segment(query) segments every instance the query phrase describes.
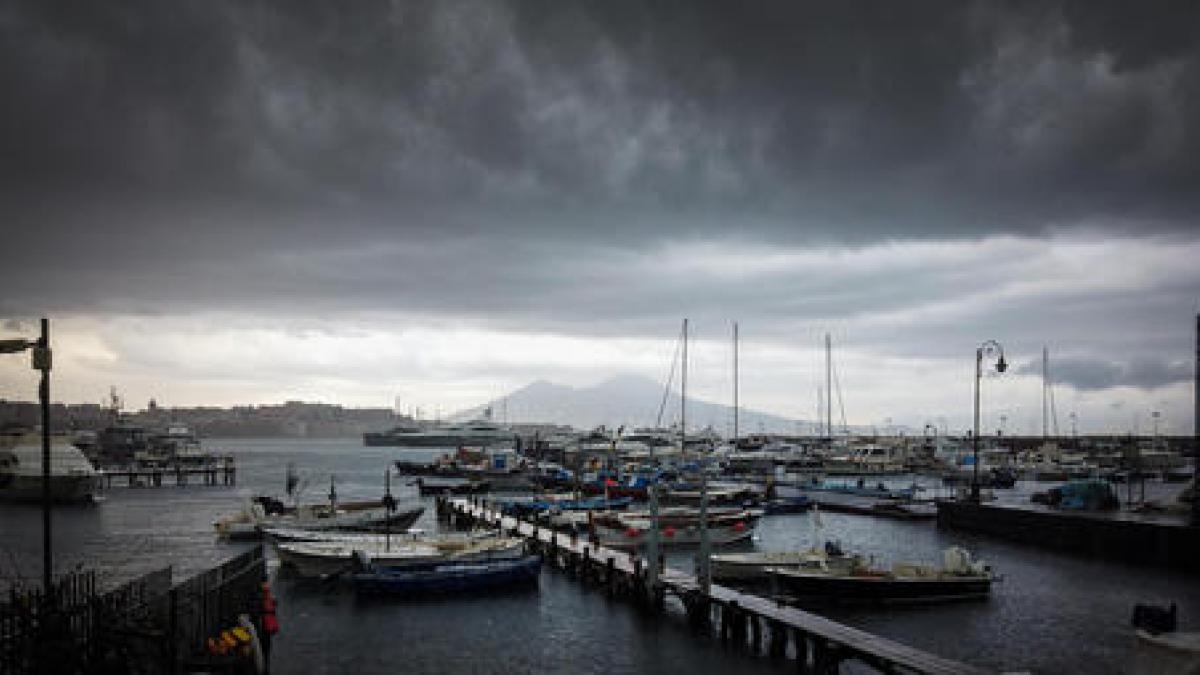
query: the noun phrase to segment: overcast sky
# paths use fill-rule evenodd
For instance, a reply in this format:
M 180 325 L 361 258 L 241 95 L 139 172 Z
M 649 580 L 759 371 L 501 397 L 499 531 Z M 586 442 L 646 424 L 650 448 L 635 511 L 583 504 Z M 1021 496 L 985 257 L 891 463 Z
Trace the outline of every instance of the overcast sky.
M 1040 352 L 1049 345 L 1061 428 L 1074 411 L 1081 431 L 1148 429 L 1155 410 L 1165 431 L 1190 432 L 1195 319 L 1200 291 L 1200 8 L 1195 2 L 970 3 L 490 2 L 29 2 L 0 3 L 0 334 L 29 334 L 43 313 L 54 320 L 55 399 L 96 402 L 115 384 L 137 408 L 152 396 L 165 405 L 261 403 L 290 399 L 448 410 L 478 404 L 539 377 L 580 386 L 626 371 L 663 379 L 682 317 L 692 319 L 698 344 L 689 377 L 701 396 L 728 399 L 730 321 L 742 325 L 742 403 L 791 417 L 815 417 L 823 333 L 832 332 L 848 420 L 857 424 L 968 425 L 975 349 L 986 338 L 1001 341 L 1014 369 L 984 382 L 985 427 L 1040 431 Z M 23 358 L 0 358 L 0 397 L 32 399 L 36 380 Z

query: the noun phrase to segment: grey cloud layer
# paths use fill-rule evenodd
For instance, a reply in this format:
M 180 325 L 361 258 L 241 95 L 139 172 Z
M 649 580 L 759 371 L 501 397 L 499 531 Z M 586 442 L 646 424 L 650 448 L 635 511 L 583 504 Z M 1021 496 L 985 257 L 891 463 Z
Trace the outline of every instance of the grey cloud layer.
M 1200 109 L 1196 5 L 1164 2 L 1148 8 L 1097 2 L 1038 4 L 1019 12 L 1006 5 L 975 3 L 785 3 L 747 8 L 728 3 L 232 3 L 113 2 L 80 6 L 67 3 L 17 2 L 0 13 L 3 177 L 16 198 L 79 196 L 101 203 L 180 198 L 243 204 L 245 220 L 265 204 L 353 209 L 355 216 L 418 229 L 555 228 L 580 209 L 610 228 L 629 222 L 628 213 L 721 214 L 770 220 L 779 237 L 796 230 L 834 238 L 1042 227 L 1049 221 L 1104 216 L 1189 222 L 1195 211 Z M 438 208 L 414 218 L 401 208 L 466 204 L 487 205 L 486 212 L 454 213 Z
M 1101 359 L 1072 357 L 1064 359 L 1054 359 L 1050 368 L 1050 382 L 1066 384 L 1083 391 L 1107 389 L 1122 386 L 1149 390 L 1173 384 L 1190 382 L 1194 376 L 1193 364 L 1175 360 L 1143 358 L 1127 362 L 1115 362 Z M 1043 365 L 1038 361 L 1022 364 L 1017 370 L 1018 374 L 1041 375 Z
M 664 335 L 682 313 L 713 327 L 737 314 L 770 340 L 797 340 L 816 325 L 842 325 L 860 345 L 914 358 L 968 354 L 981 337 L 1004 338 L 1016 352 L 1035 352 L 1046 339 L 1078 344 L 1105 367 L 1062 370 L 1081 389 L 1178 381 L 1173 366 L 1157 355 L 1185 347 L 1171 322 L 1194 305 L 1200 278 L 1168 252 L 1196 249 L 1200 189 L 1200 5 L 1192 2 L 916 3 L 534 2 L 110 2 L 77 4 L 28 0 L 0 5 L 0 190 L 7 241 L 0 251 L 0 318 L 50 312 L 139 313 L 239 312 L 266 320 L 367 321 L 376 316 L 583 335 Z M 1064 246 L 1062 268 L 1116 234 L 1132 249 L 1067 274 L 1038 247 Z M 891 241 L 931 247 L 887 249 Z

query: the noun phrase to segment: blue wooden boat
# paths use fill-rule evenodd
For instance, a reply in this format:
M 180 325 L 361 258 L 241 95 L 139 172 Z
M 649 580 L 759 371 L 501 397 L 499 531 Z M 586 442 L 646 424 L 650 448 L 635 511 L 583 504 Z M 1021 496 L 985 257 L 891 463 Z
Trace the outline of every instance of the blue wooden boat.
M 516 559 L 440 565 L 424 570 L 412 570 L 382 567 L 374 567 L 351 576 L 356 592 L 367 594 L 417 595 L 457 593 L 535 582 L 540 572 L 541 560 L 540 556 L 528 556 Z
M 576 500 L 550 500 L 540 499 L 500 502 L 499 507 L 502 514 L 518 517 L 527 517 L 549 511 L 623 510 L 633 502 L 631 497 L 623 497 L 607 499 L 601 497 Z
M 804 494 L 796 497 L 781 497 L 765 501 L 760 505 L 766 515 L 774 515 L 802 513 L 808 511 L 811 506 L 811 502 Z

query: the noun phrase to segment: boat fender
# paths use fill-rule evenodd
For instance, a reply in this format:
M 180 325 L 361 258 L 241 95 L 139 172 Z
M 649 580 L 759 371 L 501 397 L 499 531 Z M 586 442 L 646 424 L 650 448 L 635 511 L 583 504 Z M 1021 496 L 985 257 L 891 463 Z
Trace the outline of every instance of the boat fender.
M 247 614 L 240 614 L 238 619 L 239 629 L 234 630 L 241 630 L 248 635 L 247 644 L 249 651 L 249 655 L 254 664 L 255 673 L 260 675 L 266 672 L 266 663 L 261 643 L 258 636 L 257 630 Z
M 276 613 L 277 603 L 272 594 L 269 582 L 262 583 L 262 593 L 263 597 L 262 608 L 262 621 L 263 629 L 270 635 L 278 634 L 280 627 Z

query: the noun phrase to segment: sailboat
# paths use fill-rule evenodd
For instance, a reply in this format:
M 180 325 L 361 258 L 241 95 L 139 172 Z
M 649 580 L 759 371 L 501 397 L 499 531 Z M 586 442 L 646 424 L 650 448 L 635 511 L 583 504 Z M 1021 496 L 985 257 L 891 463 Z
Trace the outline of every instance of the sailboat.
M 1098 467 L 1090 464 L 1083 453 L 1065 453 L 1053 439 L 1058 437 L 1057 413 L 1055 407 L 1053 386 L 1050 376 L 1050 368 L 1048 348 L 1043 347 L 1042 362 L 1042 442 L 1035 455 L 1034 479 L 1041 481 L 1058 481 L 1076 478 L 1087 478 L 1097 471 Z M 1051 432 L 1051 424 L 1053 424 L 1053 436 Z

